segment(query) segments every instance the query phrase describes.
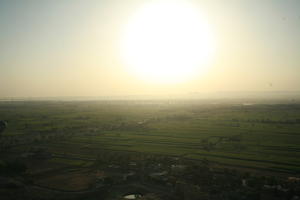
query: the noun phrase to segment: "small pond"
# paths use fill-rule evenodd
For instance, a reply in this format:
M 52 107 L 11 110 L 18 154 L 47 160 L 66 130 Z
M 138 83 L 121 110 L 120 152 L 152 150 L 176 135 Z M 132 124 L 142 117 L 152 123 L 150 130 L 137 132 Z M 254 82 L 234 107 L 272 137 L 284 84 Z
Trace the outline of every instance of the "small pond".
M 142 197 L 142 195 L 138 194 L 128 194 L 130 195 L 126 195 L 122 198 L 130 200 L 135 199 Z

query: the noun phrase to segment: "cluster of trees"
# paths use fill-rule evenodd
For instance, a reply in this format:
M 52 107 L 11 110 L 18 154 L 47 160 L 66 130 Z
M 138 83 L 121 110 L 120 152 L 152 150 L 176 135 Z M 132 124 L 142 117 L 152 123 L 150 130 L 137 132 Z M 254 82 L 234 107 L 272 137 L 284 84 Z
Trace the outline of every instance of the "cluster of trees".
M 2 120 L 0 120 L 0 137 L 3 131 L 4 133 L 4 129 L 5 130 L 7 126 L 7 122 Z
M 292 183 L 284 180 L 273 177 L 255 176 L 247 172 L 242 172 L 230 169 L 220 169 L 212 168 L 209 163 L 201 162 L 203 163 L 190 162 L 186 162 L 187 167 L 180 173 L 176 175 L 176 182 L 173 188 L 174 195 L 177 199 L 184 200 L 196 200 L 201 199 L 205 200 L 212 199 L 224 200 L 239 199 L 249 200 L 270 199 L 287 200 L 300 198 L 300 182 L 296 183 Z
M 142 153 L 133 153 L 111 152 L 108 154 L 105 152 L 99 155 L 97 161 L 100 167 L 104 164 L 113 163 L 120 166 L 119 170 L 135 171 L 137 174 L 138 180 L 148 185 L 155 185 L 168 191 L 169 196 L 161 198 L 160 196 L 154 195 L 143 196 L 141 199 L 154 199 L 196 200 L 201 199 L 205 200 L 212 199 L 224 200 L 239 199 L 249 200 L 268 199 L 279 199 L 288 200 L 295 196 L 300 195 L 300 183 L 287 183 L 286 181 L 271 177 L 255 176 L 248 173 L 230 169 L 215 168 L 206 161 L 197 161 L 181 158 Z M 161 172 L 166 171 L 167 173 L 159 180 L 150 179 L 149 176 L 152 172 Z M 173 171 L 171 166 L 176 165 L 186 166 L 180 170 Z M 135 162 L 136 164 L 134 169 L 130 169 L 129 166 L 131 162 Z
M 9 176 L 14 176 L 21 175 L 26 172 L 27 168 L 24 162 L 20 161 L 21 160 L 16 160 L 8 161 L 0 160 L 0 175 Z

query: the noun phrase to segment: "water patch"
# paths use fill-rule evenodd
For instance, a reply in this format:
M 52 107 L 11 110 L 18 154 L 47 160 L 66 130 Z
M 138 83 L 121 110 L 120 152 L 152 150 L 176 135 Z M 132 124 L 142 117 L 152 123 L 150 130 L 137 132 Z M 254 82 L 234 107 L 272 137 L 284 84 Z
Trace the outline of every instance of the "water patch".
M 135 199 L 142 197 L 142 195 L 138 194 L 128 194 L 130 195 L 126 195 L 122 198 L 130 200 Z

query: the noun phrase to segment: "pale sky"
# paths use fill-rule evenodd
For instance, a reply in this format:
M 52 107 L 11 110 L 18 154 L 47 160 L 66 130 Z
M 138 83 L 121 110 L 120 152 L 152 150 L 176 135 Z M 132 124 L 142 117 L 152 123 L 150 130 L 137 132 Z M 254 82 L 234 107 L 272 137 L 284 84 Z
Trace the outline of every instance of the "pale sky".
M 195 0 L 189 2 L 202 12 L 207 24 L 212 28 L 215 40 L 215 50 L 205 72 L 185 82 L 168 84 L 149 83 L 132 74 L 120 56 L 120 45 L 126 25 L 134 13 L 147 3 L 156 1 L 130 0 L 80 0 L 0 0 L 0 98 L 11 97 L 47 97 L 70 96 L 93 96 L 182 94 L 194 92 L 235 91 L 296 91 L 300 89 L 300 0 L 294 0 Z

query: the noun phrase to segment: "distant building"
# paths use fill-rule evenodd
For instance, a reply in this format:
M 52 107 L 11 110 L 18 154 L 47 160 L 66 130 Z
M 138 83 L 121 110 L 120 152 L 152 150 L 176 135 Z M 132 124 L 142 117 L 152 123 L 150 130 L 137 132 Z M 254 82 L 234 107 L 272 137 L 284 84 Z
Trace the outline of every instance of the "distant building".
M 288 181 L 291 182 L 300 182 L 300 178 L 298 177 L 288 177 Z

